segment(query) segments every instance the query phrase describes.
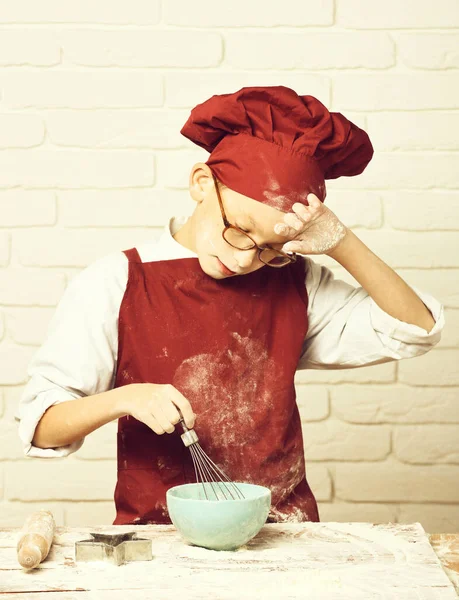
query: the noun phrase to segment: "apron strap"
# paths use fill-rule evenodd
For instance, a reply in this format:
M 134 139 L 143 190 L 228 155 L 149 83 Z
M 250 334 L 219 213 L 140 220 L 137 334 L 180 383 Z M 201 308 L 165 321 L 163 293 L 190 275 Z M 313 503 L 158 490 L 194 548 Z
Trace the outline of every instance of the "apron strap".
M 128 250 L 124 250 L 123 252 L 127 257 L 129 262 L 132 263 L 130 262 L 142 263 L 142 261 L 138 252 L 136 248 L 135 247 Z
M 128 260 L 128 282 L 133 280 L 138 276 L 137 272 L 141 266 L 139 267 L 136 265 L 142 265 L 142 261 L 138 252 L 135 247 L 130 249 L 122 251 L 127 256 Z

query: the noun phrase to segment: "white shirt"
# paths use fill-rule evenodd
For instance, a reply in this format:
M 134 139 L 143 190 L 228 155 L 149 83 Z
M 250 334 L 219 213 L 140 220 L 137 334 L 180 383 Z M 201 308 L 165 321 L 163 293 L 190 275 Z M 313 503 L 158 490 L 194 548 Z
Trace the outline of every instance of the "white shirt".
M 67 446 L 50 449 L 41 449 L 31 445 L 35 429 L 45 411 L 52 405 L 80 397 L 98 394 L 113 388 L 115 379 L 118 347 L 118 316 L 128 277 L 128 259 L 122 251 L 116 251 L 94 262 L 72 279 L 66 289 L 50 322 L 44 342 L 32 358 L 27 371 L 29 379 L 19 403 L 16 418 L 19 422 L 19 435 L 23 443 L 25 455 L 37 457 L 62 457 L 78 450 L 83 443 L 84 439 Z M 430 295 L 413 288 L 432 314 L 436 324 L 430 332 L 415 325 L 402 322 L 383 311 L 362 287 L 355 287 L 335 277 L 330 270 L 306 257 L 306 274 L 305 285 L 308 296 L 308 313 L 309 327 L 297 369 L 336 369 L 376 364 L 423 355 L 439 342 L 444 324 L 444 307 Z M 195 257 L 197 255 L 179 244 L 172 236 L 186 222 L 185 218 L 172 218 L 159 240 L 144 243 L 136 247 L 143 262 L 147 262 Z

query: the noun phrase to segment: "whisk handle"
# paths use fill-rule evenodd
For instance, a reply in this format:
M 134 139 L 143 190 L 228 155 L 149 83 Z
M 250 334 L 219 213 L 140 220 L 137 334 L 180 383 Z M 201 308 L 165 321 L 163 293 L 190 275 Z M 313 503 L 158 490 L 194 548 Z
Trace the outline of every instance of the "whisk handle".
M 181 424 L 184 432 L 181 436 L 181 438 L 185 446 L 188 447 L 195 443 L 196 443 L 200 440 L 199 439 L 194 429 L 188 429 L 183 419 L 183 418 L 179 420 Z

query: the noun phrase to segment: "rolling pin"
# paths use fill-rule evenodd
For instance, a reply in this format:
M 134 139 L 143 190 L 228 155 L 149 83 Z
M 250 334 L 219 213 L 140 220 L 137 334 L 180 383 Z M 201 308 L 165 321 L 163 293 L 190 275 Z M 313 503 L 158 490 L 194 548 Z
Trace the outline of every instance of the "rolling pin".
M 55 527 L 55 522 L 52 513 L 46 510 L 40 510 L 31 514 L 25 521 L 17 546 L 17 554 L 18 560 L 21 566 L 27 569 L 33 569 L 46 558 L 49 552 L 53 539 Z

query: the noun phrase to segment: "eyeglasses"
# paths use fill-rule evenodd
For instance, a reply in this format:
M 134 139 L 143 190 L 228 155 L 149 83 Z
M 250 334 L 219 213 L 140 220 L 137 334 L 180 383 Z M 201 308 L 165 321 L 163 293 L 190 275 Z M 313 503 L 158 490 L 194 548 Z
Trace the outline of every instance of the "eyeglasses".
M 240 250 L 247 250 L 258 249 L 258 259 L 269 267 L 280 268 L 296 261 L 296 254 L 288 254 L 270 247 L 270 246 L 259 247 L 253 239 L 245 232 L 236 226 L 229 223 L 226 217 L 219 189 L 218 183 L 214 174 L 212 173 L 223 221 L 225 226 L 222 235 L 223 239 L 231 246 Z

